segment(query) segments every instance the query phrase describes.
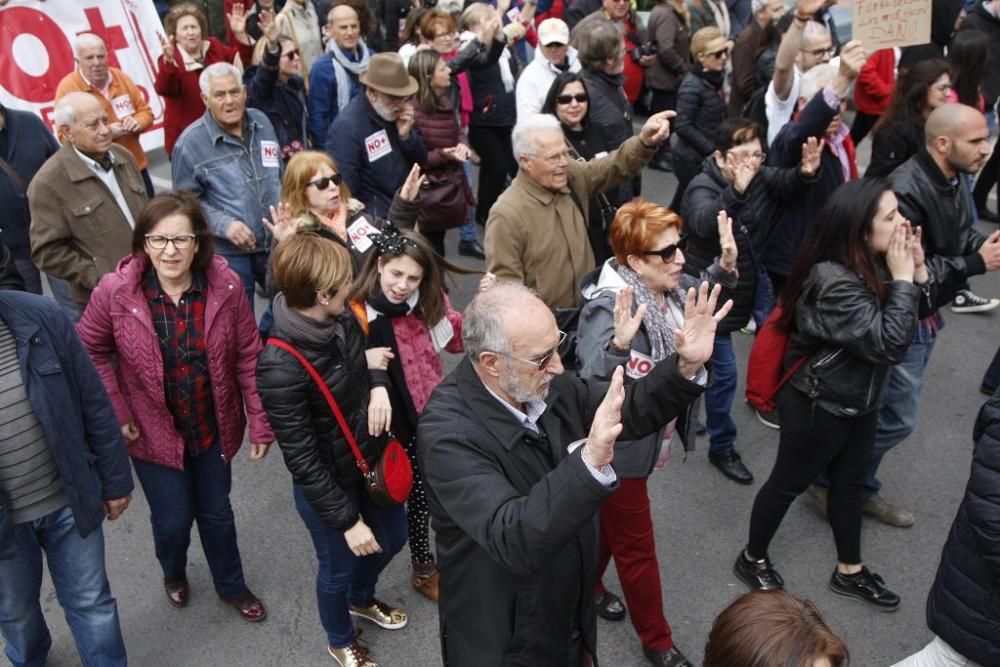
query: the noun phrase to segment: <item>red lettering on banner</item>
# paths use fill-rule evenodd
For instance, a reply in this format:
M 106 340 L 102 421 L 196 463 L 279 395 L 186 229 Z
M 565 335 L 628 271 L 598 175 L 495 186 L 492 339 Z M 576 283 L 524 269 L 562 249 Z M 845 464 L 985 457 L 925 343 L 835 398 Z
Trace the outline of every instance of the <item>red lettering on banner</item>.
M 107 47 L 109 65 L 116 68 L 122 69 L 116 55 L 116 50 L 129 50 L 129 44 L 125 34 L 120 26 L 105 26 L 99 7 L 91 7 L 84 10 L 90 29 L 79 33 L 90 32 L 102 38 Z
M 628 369 L 638 376 L 643 377 L 649 373 L 653 368 L 653 363 L 648 360 L 635 357 L 631 357 L 627 363 Z
M 267 142 L 262 144 L 262 150 L 264 158 L 273 159 L 277 159 L 278 155 L 278 150 L 277 145 L 271 142 Z
M 383 146 L 388 143 L 388 140 L 383 138 L 377 138 L 372 140 L 367 143 L 367 149 L 368 153 L 372 153 L 378 150 Z
M 12 95 L 28 102 L 37 103 L 50 102 L 54 97 L 57 86 L 62 77 L 74 69 L 74 60 L 71 46 L 59 26 L 51 17 L 35 9 L 23 7 L 9 7 L 2 12 L 3 21 L 0 30 L 0 80 L 7 82 L 8 90 Z M 15 38 L 22 34 L 29 34 L 38 39 L 46 50 L 49 68 L 39 77 L 21 70 L 14 57 L 13 46 Z

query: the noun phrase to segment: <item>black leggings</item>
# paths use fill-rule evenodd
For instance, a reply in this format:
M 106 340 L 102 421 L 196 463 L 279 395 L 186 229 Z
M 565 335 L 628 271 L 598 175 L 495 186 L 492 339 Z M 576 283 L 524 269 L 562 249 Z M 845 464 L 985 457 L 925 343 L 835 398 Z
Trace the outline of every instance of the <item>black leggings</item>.
M 478 186 L 476 210 L 476 222 L 485 225 L 491 208 L 506 186 L 506 180 L 508 176 L 513 179 L 517 171 L 517 164 L 513 155 L 511 139 L 513 127 L 469 126 L 469 139 L 471 146 L 481 158 Z
M 787 384 L 779 393 L 777 404 L 782 427 L 777 458 L 768 479 L 757 495 L 753 505 L 747 550 L 752 558 L 763 558 L 767 553 L 769 545 L 793 500 L 799 495 L 825 470 L 830 476 L 827 511 L 834 537 L 839 562 L 851 565 L 861 563 L 860 545 L 864 483 L 870 465 L 878 414 L 877 410 L 855 417 L 839 417 L 813 404 L 809 397 Z
M 429 531 L 429 511 L 425 485 L 418 464 L 416 441 L 415 436 L 407 442 L 405 448 L 411 462 L 413 470 L 413 486 L 405 507 L 408 532 L 408 540 L 412 561 L 425 564 L 434 562 L 433 554 L 430 548 Z
M 989 193 L 998 182 L 1000 178 L 1000 142 L 998 142 L 987 162 L 980 172 L 973 190 L 973 196 L 975 204 L 979 210 L 985 210 L 987 207 L 987 201 Z

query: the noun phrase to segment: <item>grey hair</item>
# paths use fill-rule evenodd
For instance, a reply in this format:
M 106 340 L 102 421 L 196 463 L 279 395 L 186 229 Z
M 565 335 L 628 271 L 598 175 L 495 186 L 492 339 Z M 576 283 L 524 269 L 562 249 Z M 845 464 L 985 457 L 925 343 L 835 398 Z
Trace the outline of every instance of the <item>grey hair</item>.
M 53 114 L 55 127 L 75 125 L 76 119 L 76 114 L 80 105 L 86 102 L 95 102 L 95 98 L 90 93 L 82 92 L 72 92 L 66 94 L 56 103 Z
M 481 352 L 488 351 L 503 353 L 510 353 L 510 342 L 505 322 L 512 306 L 516 306 L 518 302 L 526 298 L 538 299 L 537 294 L 531 289 L 520 283 L 509 281 L 504 281 L 485 291 L 478 294 L 465 310 L 462 328 L 462 339 L 465 352 L 473 363 L 477 363 Z
M 211 85 L 211 80 L 217 78 L 222 78 L 232 76 L 242 87 L 242 72 L 233 64 L 226 62 L 217 62 L 205 68 L 199 77 L 199 87 L 202 94 L 206 96 L 210 95 Z
M 812 99 L 820 90 L 829 85 L 836 79 L 838 72 L 838 67 L 829 63 L 824 63 L 814 67 L 801 76 L 799 91 L 799 98 L 805 98 L 807 101 Z
M 74 54 L 79 57 L 81 49 L 90 46 L 104 46 L 106 51 L 107 49 L 105 42 L 98 35 L 91 33 L 81 33 L 76 38 L 73 43 Z
M 561 134 L 562 128 L 557 118 L 550 114 L 534 114 L 516 123 L 512 133 L 512 147 L 515 158 L 522 156 L 532 156 L 537 154 L 537 145 L 535 137 L 542 132 L 557 131 Z
M 622 39 L 624 35 L 623 29 L 617 22 L 603 18 L 601 14 L 588 16 L 574 28 L 571 34 L 571 45 L 577 49 L 577 56 L 582 67 L 591 70 L 599 70 L 607 60 L 617 57 L 624 49 Z

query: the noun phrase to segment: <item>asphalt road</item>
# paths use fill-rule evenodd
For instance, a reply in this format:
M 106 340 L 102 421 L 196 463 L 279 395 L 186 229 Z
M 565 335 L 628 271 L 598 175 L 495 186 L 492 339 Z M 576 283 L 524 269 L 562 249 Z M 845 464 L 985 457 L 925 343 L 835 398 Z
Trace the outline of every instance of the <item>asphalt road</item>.
M 885 496 L 911 507 L 918 520 L 912 529 L 900 530 L 865 520 L 863 542 L 864 559 L 904 598 L 898 613 L 884 614 L 830 593 L 825 586 L 835 562 L 830 528 L 804 500 L 793 504 L 770 550 L 790 592 L 813 600 L 850 648 L 853 666 L 870 667 L 889 665 L 921 647 L 931 638 L 923 617 L 926 596 L 969 472 L 972 424 L 984 398 L 976 390 L 999 341 L 996 313 L 963 316 L 945 312 L 947 323 L 928 368 L 918 430 L 886 459 L 881 469 Z M 329 664 L 314 595 L 315 560 L 309 536 L 292 505 L 290 478 L 277 451 L 261 462 L 252 462 L 242 451 L 234 465 L 233 501 L 248 584 L 268 605 L 269 617 L 263 624 L 246 624 L 214 595 L 204 558 L 194 533 L 188 575 L 193 590 L 188 608 L 177 610 L 166 603 L 153 550 L 147 507 L 138 484 L 132 505 L 120 521 L 105 524 L 108 567 L 132 664 L 144 667 L 197 667 L 217 665 L 294 666 Z M 775 457 L 778 433 L 759 424 L 745 405 L 737 404 L 733 413 L 739 428 L 738 449 L 758 480 L 748 488 L 729 482 L 707 462 L 705 441 L 685 461 L 678 446 L 668 466 L 649 479 L 667 615 L 678 647 L 698 665 L 714 616 L 745 589 L 731 573 L 732 562 L 745 540 L 751 504 Z M 419 666 L 440 664 L 436 608 L 410 588 L 408 554 L 405 549 L 382 575 L 378 596 L 409 611 L 410 625 L 395 632 L 364 626 L 364 637 L 381 665 Z M 637 666 L 646 664 L 632 625 L 600 621 L 598 654 L 602 665 Z M 50 666 L 76 665 L 80 663 L 50 583 L 46 581 L 42 600 L 54 637 Z M 647 171 L 645 194 L 664 204 L 673 196 L 674 177 Z M 1000 295 L 1000 277 L 993 274 L 973 279 L 973 289 L 984 296 Z M 451 296 L 459 307 L 467 303 L 476 278 L 460 277 Z M 751 338 L 737 333 L 734 346 L 743 369 Z M 470 267 L 478 264 L 456 256 L 454 234 L 449 235 L 450 258 Z M 621 593 L 612 567 L 605 583 Z M 169 178 L 160 158 L 154 173 Z

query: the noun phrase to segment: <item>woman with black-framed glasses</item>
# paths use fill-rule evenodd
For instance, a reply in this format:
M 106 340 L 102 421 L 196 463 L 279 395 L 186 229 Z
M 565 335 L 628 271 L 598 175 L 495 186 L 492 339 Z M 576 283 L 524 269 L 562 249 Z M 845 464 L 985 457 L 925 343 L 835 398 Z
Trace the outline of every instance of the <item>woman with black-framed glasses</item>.
M 202 208 L 193 194 L 164 193 L 150 200 L 135 224 L 131 255 L 121 261 L 115 272 L 105 275 L 93 293 L 77 329 L 96 366 L 113 403 L 132 462 L 150 508 L 156 556 L 162 568 L 165 593 L 172 607 L 186 607 L 189 595 L 186 567 L 191 528 L 195 519 L 218 596 L 233 605 L 245 621 L 263 621 L 268 612 L 245 583 L 229 494 L 232 480 L 231 463 L 242 443 L 248 420 L 250 426 L 251 460 L 263 459 L 274 439 L 256 388 L 255 365 L 262 347 L 252 311 L 238 277 L 223 258 L 214 255 L 211 230 Z
M 677 349 L 676 332 L 684 328 L 685 289 L 699 282 L 683 273 L 687 237 L 681 233 L 681 216 L 652 202 L 636 199 L 621 206 L 611 227 L 611 246 L 615 256 L 605 263 L 598 277 L 582 288 L 586 303 L 580 315 L 577 349 L 581 378 L 609 379 L 617 367 L 624 365 L 627 383 L 648 375 L 658 363 L 668 359 Z M 597 568 L 601 577 L 613 555 L 633 625 L 648 659 L 656 665 L 691 666 L 674 644 L 671 629 L 664 615 L 661 586 L 646 479 L 669 458 L 669 442 L 675 429 L 690 444 L 695 431 L 688 427 L 692 411 L 688 407 L 684 415 L 652 435 L 639 440 L 616 443 L 614 464 L 620 487 L 601 507 L 600 561 Z M 732 231 L 732 221 L 723 213 L 717 217 L 722 256 L 702 274 L 705 280 L 732 288 L 736 283 L 737 248 Z M 623 620 L 626 606 L 599 581 L 594 594 L 597 614 L 608 620 Z
M 566 139 L 575 154 L 572 158 L 586 161 L 605 156 L 614 149 L 600 124 L 590 121 L 590 97 L 588 89 L 581 74 L 575 71 L 558 74 L 549 89 L 542 107 L 542 113 L 555 115 L 560 122 Z M 597 265 L 603 264 L 611 255 L 608 239 L 608 228 L 618 206 L 631 198 L 633 191 L 632 182 L 603 193 L 596 193 L 590 198 L 589 223 L 588 233 Z

